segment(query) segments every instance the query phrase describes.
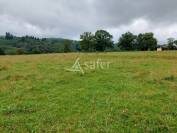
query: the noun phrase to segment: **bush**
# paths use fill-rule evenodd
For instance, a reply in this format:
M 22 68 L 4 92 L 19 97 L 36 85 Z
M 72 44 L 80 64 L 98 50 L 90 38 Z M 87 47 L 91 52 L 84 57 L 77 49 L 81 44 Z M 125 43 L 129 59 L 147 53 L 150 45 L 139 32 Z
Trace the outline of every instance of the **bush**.
M 5 55 L 5 53 L 3 49 L 1 47 L 0 49 L 0 55 Z

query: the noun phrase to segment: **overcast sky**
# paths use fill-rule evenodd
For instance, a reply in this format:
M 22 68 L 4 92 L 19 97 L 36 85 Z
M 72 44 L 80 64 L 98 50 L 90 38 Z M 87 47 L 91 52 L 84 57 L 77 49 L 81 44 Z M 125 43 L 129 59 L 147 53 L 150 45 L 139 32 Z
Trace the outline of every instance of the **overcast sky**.
M 0 0 L 0 34 L 3 35 L 7 31 L 12 33 L 18 36 L 27 35 L 25 34 L 34 35 L 40 37 L 59 37 L 75 39 L 79 39 L 80 34 L 86 31 L 91 31 L 93 32 L 98 29 L 104 29 L 110 31 L 114 35 L 114 39 L 117 40 L 120 35 L 125 32 L 129 31 L 137 34 L 141 32 L 154 32 L 156 37 L 158 38 L 160 42 L 164 42 L 168 37 L 172 37 L 177 38 L 177 0 Z

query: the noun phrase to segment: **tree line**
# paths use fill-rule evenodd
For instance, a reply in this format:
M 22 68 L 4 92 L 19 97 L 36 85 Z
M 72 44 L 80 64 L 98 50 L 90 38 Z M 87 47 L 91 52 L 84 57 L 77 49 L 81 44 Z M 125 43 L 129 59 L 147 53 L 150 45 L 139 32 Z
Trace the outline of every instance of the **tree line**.
M 134 35 L 133 33 L 129 32 L 127 32 L 121 35 L 121 36 L 115 44 L 113 41 L 113 36 L 108 32 L 104 30 L 99 30 L 95 32 L 95 34 L 88 32 L 83 33 L 80 37 L 81 41 L 80 40 L 81 50 L 84 51 L 90 52 L 95 51 L 103 51 L 108 50 L 115 51 L 113 50 L 126 51 L 151 51 L 155 50 L 159 47 L 162 47 L 163 49 L 172 50 L 177 50 L 177 40 L 173 39 L 175 38 L 170 38 L 168 39 L 168 43 L 163 45 L 158 45 L 158 41 L 157 40 L 152 32 L 148 33 L 141 33 L 138 35 Z
M 162 45 L 158 45 L 158 42 L 153 33 L 141 33 L 138 35 L 136 35 L 130 32 L 127 32 L 121 35 L 119 39 L 115 43 L 113 40 L 113 35 L 111 35 L 108 31 L 104 30 L 98 30 L 94 33 L 88 32 L 84 32 L 84 33 L 80 35 L 80 41 L 76 41 L 67 39 L 57 38 L 38 38 L 33 36 L 29 36 L 17 37 L 12 34 L 8 32 L 4 36 L 0 36 L 0 55 L 4 55 L 6 54 L 10 55 L 14 54 L 33 54 L 54 53 L 75 52 L 92 52 L 101 51 L 99 52 L 108 51 L 151 51 L 155 50 L 159 47 L 162 47 L 163 49 L 170 50 L 177 50 L 177 42 L 174 38 L 170 38 L 167 40 L 167 44 Z

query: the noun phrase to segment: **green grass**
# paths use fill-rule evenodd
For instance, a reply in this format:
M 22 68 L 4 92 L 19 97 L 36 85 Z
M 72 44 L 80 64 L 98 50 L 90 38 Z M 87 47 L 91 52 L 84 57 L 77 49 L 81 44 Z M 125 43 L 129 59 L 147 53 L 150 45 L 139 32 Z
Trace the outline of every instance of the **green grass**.
M 20 56 L 0 56 L 0 132 L 13 132 L 22 133 L 29 132 L 33 133 L 52 132 L 90 132 L 110 133 L 121 132 L 119 133 L 138 132 L 140 133 L 145 132 L 177 132 L 177 52 L 122 52 L 118 53 L 104 53 L 82 54 L 71 53 L 71 54 L 32 55 Z M 70 68 L 79 56 L 82 65 L 85 61 L 95 61 L 101 59 L 111 62 L 110 68 L 106 69 L 86 70 L 84 75 L 80 73 L 70 72 L 64 69 Z

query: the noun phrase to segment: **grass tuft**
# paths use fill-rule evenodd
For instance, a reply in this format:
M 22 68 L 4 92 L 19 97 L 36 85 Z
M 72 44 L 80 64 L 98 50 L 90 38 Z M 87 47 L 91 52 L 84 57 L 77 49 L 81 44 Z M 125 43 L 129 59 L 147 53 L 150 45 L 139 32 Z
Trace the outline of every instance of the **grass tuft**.
M 164 80 L 169 81 L 175 81 L 176 77 L 175 79 L 175 76 L 171 75 L 172 76 L 168 76 L 164 78 Z

